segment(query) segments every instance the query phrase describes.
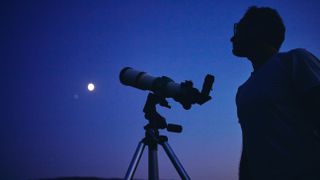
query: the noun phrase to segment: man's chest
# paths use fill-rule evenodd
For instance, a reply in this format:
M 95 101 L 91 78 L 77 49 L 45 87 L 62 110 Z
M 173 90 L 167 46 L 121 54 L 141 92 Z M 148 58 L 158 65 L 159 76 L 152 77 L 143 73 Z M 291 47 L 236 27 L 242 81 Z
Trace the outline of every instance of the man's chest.
M 296 104 L 298 98 L 293 83 L 289 74 L 284 70 L 275 62 L 270 64 L 252 75 L 244 84 L 239 87 L 237 94 L 236 101 L 238 109 L 238 115 L 242 115 L 259 112 L 263 112 L 267 109 L 273 106 L 279 106 L 288 107 Z

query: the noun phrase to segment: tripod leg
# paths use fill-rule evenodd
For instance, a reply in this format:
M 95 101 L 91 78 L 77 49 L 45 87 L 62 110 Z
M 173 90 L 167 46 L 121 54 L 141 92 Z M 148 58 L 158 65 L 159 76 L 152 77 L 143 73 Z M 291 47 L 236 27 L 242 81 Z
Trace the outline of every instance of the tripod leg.
M 167 142 L 167 141 L 163 142 L 161 144 L 163 147 L 166 153 L 170 159 L 174 166 L 181 178 L 181 179 L 186 180 L 190 180 L 190 178 L 180 162 L 179 161 L 177 157 L 174 153 L 170 146 Z
M 137 147 L 132 160 L 127 171 L 125 178 L 125 180 L 131 180 L 133 177 L 139 162 L 143 153 L 145 146 L 144 142 L 142 141 L 144 140 L 140 141 Z
M 149 166 L 148 169 L 149 173 L 148 171 L 148 179 L 151 180 L 159 180 L 158 164 L 157 149 L 157 144 L 155 143 L 156 144 L 149 145 L 149 151 L 148 155 L 149 153 L 148 161 L 149 159 L 148 166 Z

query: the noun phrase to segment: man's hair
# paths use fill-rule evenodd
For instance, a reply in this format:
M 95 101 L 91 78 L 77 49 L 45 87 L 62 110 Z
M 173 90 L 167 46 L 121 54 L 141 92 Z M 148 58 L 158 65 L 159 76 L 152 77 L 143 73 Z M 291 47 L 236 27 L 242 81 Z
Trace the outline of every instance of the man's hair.
M 279 50 L 285 38 L 285 26 L 278 12 L 274 9 L 267 7 L 261 7 L 251 6 L 246 12 L 243 18 L 246 22 L 247 23 L 254 27 L 254 28 L 257 32 L 260 40 L 263 42 L 268 44 Z

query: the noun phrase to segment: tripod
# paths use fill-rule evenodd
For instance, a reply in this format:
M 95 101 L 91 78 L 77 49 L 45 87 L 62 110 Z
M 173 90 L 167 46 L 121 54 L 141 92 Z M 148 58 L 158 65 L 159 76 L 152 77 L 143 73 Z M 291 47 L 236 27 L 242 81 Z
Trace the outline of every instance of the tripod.
M 170 107 L 164 97 L 155 94 L 149 93 L 146 103 L 144 107 L 145 117 L 150 122 L 144 127 L 145 131 L 145 137 L 139 142 L 126 174 L 125 180 L 131 180 L 133 177 L 135 172 L 144 150 L 146 145 L 148 148 L 148 180 L 159 180 L 158 163 L 158 154 L 157 156 L 158 144 L 159 144 L 163 147 L 167 155 L 171 161 L 175 168 L 178 173 L 183 180 L 189 180 L 190 178 L 175 154 L 168 143 L 168 138 L 159 134 L 159 129 L 167 129 L 168 131 L 180 133 L 182 130 L 182 126 L 178 125 L 171 124 L 167 124 L 165 120 L 156 110 L 156 105 L 158 104 L 164 107 L 170 108 Z

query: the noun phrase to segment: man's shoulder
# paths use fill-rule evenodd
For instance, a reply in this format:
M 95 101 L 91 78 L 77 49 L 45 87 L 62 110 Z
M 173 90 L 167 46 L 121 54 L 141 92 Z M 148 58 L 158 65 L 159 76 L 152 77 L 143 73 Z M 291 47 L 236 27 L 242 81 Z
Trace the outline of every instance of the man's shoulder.
M 292 49 L 288 51 L 282 52 L 281 52 L 277 55 L 284 57 L 284 56 L 286 57 L 290 57 L 290 56 L 292 57 L 298 55 L 304 55 L 309 54 L 311 53 L 307 50 L 303 48 L 294 48 L 296 49 Z
M 303 48 L 297 48 L 284 52 L 279 53 L 280 56 L 283 56 L 289 58 L 289 57 L 293 58 L 294 57 L 308 57 L 312 56 L 313 57 L 317 57 L 314 55 L 309 51 Z
M 287 52 L 290 53 L 296 54 L 303 53 L 308 53 L 310 52 L 303 48 L 297 48 L 293 49 Z
M 314 63 L 319 63 L 319 61 L 317 57 L 309 51 L 303 48 L 297 48 L 290 50 L 290 51 L 278 53 L 278 56 L 280 60 L 281 64 L 288 66 L 288 65 L 291 66 L 294 64 L 307 64 L 311 62 Z

